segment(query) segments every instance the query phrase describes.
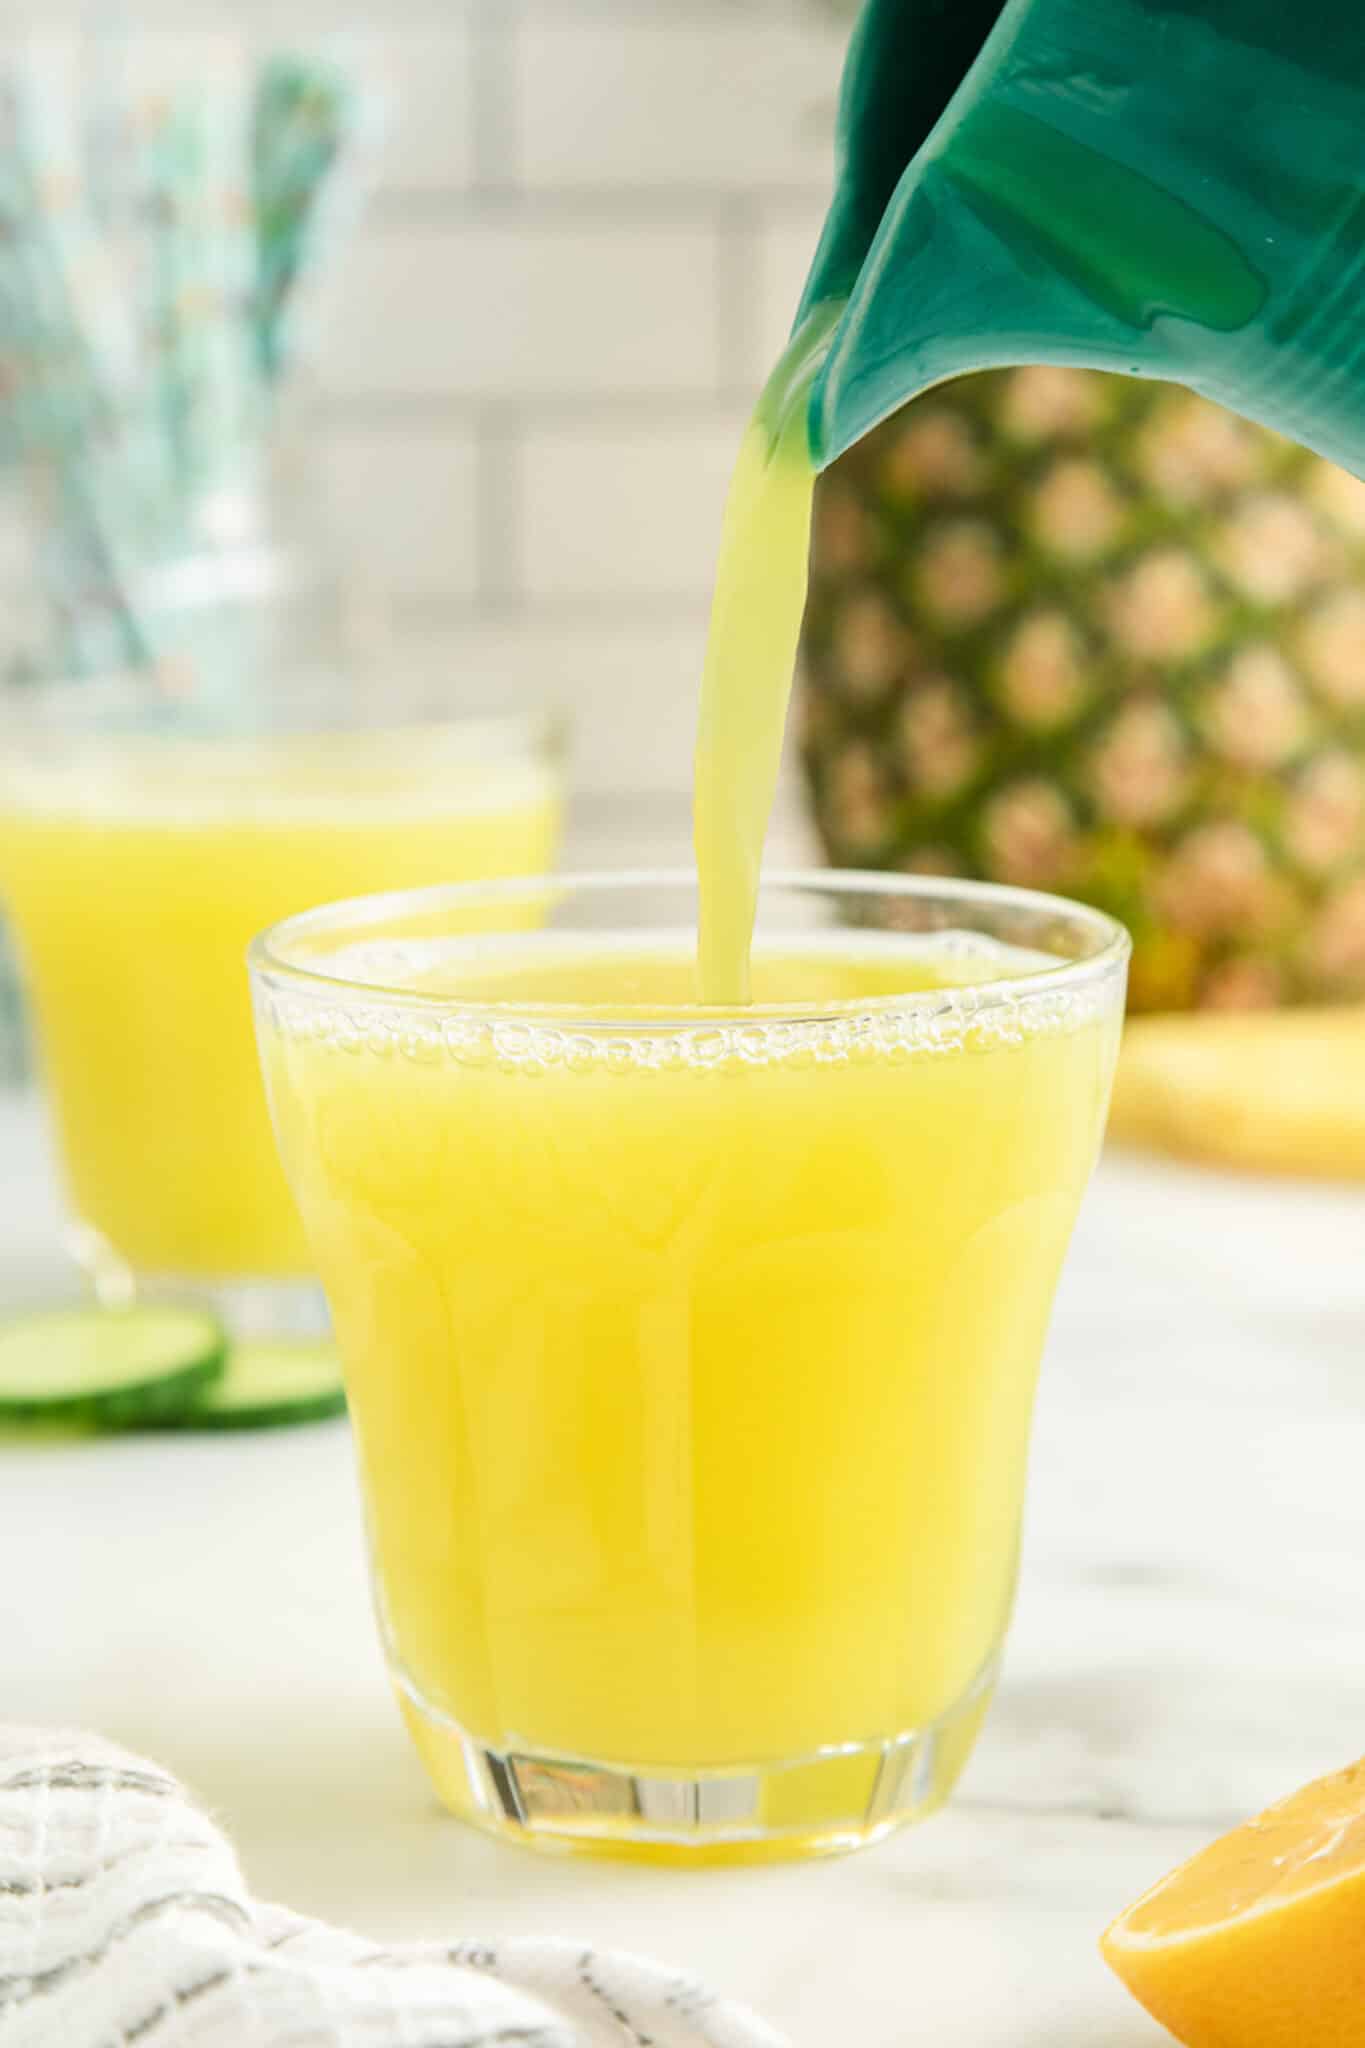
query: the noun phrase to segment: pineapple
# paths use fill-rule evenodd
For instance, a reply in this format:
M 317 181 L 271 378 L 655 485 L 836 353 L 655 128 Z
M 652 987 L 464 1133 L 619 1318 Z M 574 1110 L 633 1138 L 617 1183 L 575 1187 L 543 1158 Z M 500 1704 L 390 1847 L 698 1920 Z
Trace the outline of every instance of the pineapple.
M 1365 485 L 1328 463 L 1177 388 L 1076 370 L 1032 368 L 969 377 L 924 396 L 839 461 L 821 482 L 804 648 L 803 753 L 820 831 L 835 862 L 982 876 L 1082 896 L 1125 920 L 1135 936 L 1132 1000 L 1135 1010 L 1262 1007 L 1365 996 Z
M 1110 1127 L 1125 1141 L 1211 1164 L 1308 1177 L 1365 1180 L 1365 1010 L 1355 1005 L 1270 1012 L 1220 1012 L 1141 1018 L 1130 1024 L 1116 1081 Z
M 1347 1002 L 1365 997 L 1365 485 L 1322 459 L 1177 387 L 1073 369 L 1033 367 L 967 377 L 926 394 L 856 447 L 821 480 L 803 656 L 802 749 L 817 825 L 835 863 L 981 876 L 1083 897 L 1122 918 L 1135 937 L 1131 1000 L 1134 1011 L 1247 1010 Z M 1130 1127 L 1154 1129 L 1140 1086 Z M 1263 1041 L 1246 1089 L 1265 1088 Z M 1120 1080 L 1118 1125 L 1135 1093 Z

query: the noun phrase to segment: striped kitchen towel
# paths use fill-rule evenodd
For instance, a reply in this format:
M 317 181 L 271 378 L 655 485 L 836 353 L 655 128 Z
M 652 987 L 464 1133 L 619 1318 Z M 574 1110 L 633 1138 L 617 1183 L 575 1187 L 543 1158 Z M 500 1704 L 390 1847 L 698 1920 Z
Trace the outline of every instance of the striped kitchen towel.
M 250 1899 L 228 1841 L 174 1779 L 154 1766 L 85 1734 L 0 1728 L 0 2043 L 5 2048 L 514 2048 L 784 2048 L 780 2038 L 749 2013 L 714 2000 L 695 1983 L 646 1961 L 566 1940 L 517 1939 L 387 1948 Z

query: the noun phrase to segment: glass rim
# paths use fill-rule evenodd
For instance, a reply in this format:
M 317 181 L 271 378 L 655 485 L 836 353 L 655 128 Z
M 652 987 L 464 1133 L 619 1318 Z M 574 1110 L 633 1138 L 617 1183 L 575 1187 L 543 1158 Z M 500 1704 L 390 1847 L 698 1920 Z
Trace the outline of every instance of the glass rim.
M 1090 905 L 1048 892 L 966 878 L 922 876 L 863 869 L 782 869 L 762 876 L 759 886 L 760 923 L 764 894 L 775 892 L 809 896 L 896 896 L 909 901 L 939 901 L 1066 920 L 1094 940 L 1093 951 L 983 982 L 868 996 L 732 1006 L 695 1003 L 615 1006 L 591 1002 L 503 1000 L 415 989 L 391 982 L 299 963 L 286 950 L 292 942 L 363 926 L 365 938 L 382 939 L 384 927 L 402 919 L 509 903 L 532 896 L 607 896 L 614 892 L 675 889 L 696 891 L 696 871 L 688 867 L 589 870 L 441 884 L 341 899 L 281 919 L 253 937 L 246 953 L 252 979 L 271 989 L 397 1007 L 422 1016 L 613 1030 L 688 1029 L 732 1020 L 760 1024 L 841 1022 L 862 1016 L 920 1014 L 930 1017 L 961 1003 L 965 990 L 978 1008 L 1102 985 L 1126 968 L 1133 942 L 1122 923 Z M 590 945 L 593 931 L 574 934 Z M 517 935 L 534 944 L 536 931 Z M 928 936 L 907 931 L 897 937 Z

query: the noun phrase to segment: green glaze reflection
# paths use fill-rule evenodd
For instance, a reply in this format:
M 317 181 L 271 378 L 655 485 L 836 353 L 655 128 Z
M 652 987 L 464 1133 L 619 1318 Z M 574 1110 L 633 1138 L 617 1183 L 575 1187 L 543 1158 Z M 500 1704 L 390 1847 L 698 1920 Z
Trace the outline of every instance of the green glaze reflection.
M 987 119 L 977 118 L 962 146 L 945 161 L 944 172 L 1023 264 L 1031 260 L 1083 295 L 1098 311 L 1135 329 L 1148 329 L 1161 314 L 1173 314 L 1225 333 L 1244 327 L 1262 310 L 1268 295 L 1267 282 L 1228 236 L 1151 179 L 1009 107 L 999 107 Z

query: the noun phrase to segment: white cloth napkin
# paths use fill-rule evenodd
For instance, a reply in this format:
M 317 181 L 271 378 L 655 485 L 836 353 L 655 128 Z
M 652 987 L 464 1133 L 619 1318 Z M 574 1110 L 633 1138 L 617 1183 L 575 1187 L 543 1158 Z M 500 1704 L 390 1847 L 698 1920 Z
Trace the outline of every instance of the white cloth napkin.
M 694 1982 L 642 1960 L 564 1940 L 518 1939 L 387 1948 L 250 1899 L 230 1844 L 175 1780 L 156 1767 L 85 1734 L 0 1728 L 0 2043 L 5 2048 L 623 2048 L 785 2048 L 779 2036 L 742 2009 L 716 2001 Z

